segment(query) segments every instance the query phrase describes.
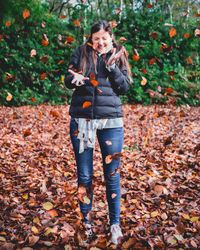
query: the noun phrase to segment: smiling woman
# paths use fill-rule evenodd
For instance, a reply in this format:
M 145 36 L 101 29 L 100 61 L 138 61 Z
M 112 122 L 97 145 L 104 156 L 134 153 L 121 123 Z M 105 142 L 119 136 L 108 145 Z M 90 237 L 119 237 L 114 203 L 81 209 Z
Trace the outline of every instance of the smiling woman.
M 102 155 L 102 159 L 106 188 L 106 193 L 109 210 L 111 241 L 117 245 L 122 237 L 122 232 L 120 226 L 120 201 L 121 197 L 120 186 L 120 175 L 119 171 L 121 151 L 123 146 L 124 136 L 122 104 L 118 95 L 124 94 L 128 91 L 131 80 L 130 70 L 127 58 L 128 54 L 124 47 L 119 45 L 115 42 L 111 27 L 109 23 L 105 21 L 99 21 L 92 26 L 90 35 L 87 42 L 77 48 L 71 57 L 67 73 L 65 79 L 65 83 L 68 88 L 75 89 L 73 94 L 69 112 L 71 116 L 70 129 L 70 134 L 75 156 L 77 166 L 78 182 L 78 196 L 80 203 L 80 207 L 83 217 L 83 222 L 86 232 L 90 239 L 93 236 L 92 223 L 90 216 L 92 208 L 93 192 L 92 187 L 93 165 L 93 152 L 97 135 Z

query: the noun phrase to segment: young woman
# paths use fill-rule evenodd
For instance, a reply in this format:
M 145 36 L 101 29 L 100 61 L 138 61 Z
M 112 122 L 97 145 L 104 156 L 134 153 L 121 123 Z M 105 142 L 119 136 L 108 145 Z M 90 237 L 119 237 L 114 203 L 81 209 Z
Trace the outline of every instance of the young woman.
M 97 136 L 101 151 L 103 162 L 103 168 L 106 187 L 106 195 L 108 204 L 110 224 L 111 240 L 114 244 L 118 244 L 123 235 L 120 226 L 120 200 L 121 196 L 120 189 L 120 175 L 119 171 L 120 163 L 120 153 L 122 150 L 124 137 L 123 120 L 123 115 L 119 95 L 125 94 L 128 90 L 131 79 L 131 75 L 127 57 L 127 52 L 123 46 L 119 45 L 115 42 L 111 27 L 109 23 L 105 21 L 99 21 L 92 26 L 90 35 L 86 43 L 76 49 L 71 58 L 65 79 L 65 83 L 68 88 L 74 89 L 69 113 L 71 117 L 70 126 L 70 135 L 77 165 L 78 183 L 78 191 L 80 203 L 80 207 L 83 217 L 83 221 L 88 234 L 92 233 L 92 225 L 89 214 L 92 208 L 93 192 L 92 187 L 93 165 L 93 152 L 95 144 L 96 135 Z M 85 191 L 88 199 L 80 198 Z

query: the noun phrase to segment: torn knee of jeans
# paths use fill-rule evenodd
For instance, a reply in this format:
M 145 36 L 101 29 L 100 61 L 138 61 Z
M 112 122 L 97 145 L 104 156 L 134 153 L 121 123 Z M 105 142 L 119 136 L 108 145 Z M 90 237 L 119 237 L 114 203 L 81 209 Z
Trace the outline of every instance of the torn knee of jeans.
M 120 167 L 117 167 L 116 169 L 109 174 L 109 176 L 113 176 L 117 173 L 120 173 Z

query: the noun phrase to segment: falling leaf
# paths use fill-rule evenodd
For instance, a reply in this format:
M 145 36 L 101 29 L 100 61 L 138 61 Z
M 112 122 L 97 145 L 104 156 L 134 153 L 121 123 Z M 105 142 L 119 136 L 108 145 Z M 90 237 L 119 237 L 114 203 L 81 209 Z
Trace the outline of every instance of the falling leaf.
M 43 21 L 41 24 L 41 27 L 44 28 L 46 27 L 46 22 Z
M 93 79 L 89 81 L 91 82 L 91 84 L 95 87 L 99 85 L 99 82 L 97 80 Z
M 6 21 L 5 25 L 6 27 L 10 27 L 12 23 L 10 22 L 12 21 Z
M 190 37 L 190 34 L 188 33 L 186 33 L 182 36 L 187 39 Z
M 59 60 L 57 64 L 60 65 L 64 63 L 64 60 L 60 60 L 60 62 Z
M 169 88 L 171 87 L 167 88 L 166 87 L 165 92 L 166 94 L 170 94 L 174 92 L 173 88 Z
M 8 92 L 7 91 L 8 94 L 6 98 L 6 101 L 11 101 L 13 98 L 12 94 L 11 94 Z
M 200 36 L 200 29 L 195 29 L 194 33 L 195 37 Z
M 73 21 L 74 26 L 79 27 L 81 26 L 81 22 L 77 19 Z
M 142 76 L 141 85 L 144 86 L 147 84 L 147 79 L 146 78 Z
M 48 62 L 48 56 L 42 56 L 40 59 L 41 61 L 45 63 Z
M 85 101 L 82 106 L 83 108 L 87 108 L 93 104 L 89 101 Z
M 120 14 L 121 12 L 121 8 L 116 8 L 115 10 L 115 14 Z
M 187 57 L 186 59 L 186 63 L 189 64 L 193 64 L 193 61 L 191 57 Z
M 60 19 L 64 19 L 68 16 L 64 15 L 60 15 L 59 17 Z
M 175 36 L 177 33 L 176 29 L 173 27 L 169 30 L 169 35 L 171 38 Z
M 50 210 L 55 206 L 50 202 L 46 202 L 44 203 L 43 204 L 43 208 L 46 210 Z
M 46 78 L 47 74 L 48 73 L 44 72 L 40 74 L 40 78 L 41 80 L 45 80 Z
M 150 8 L 148 9 L 153 8 L 153 4 L 149 4 L 151 3 L 147 4 L 147 8 Z
M 32 49 L 30 53 L 31 58 L 32 57 L 36 56 L 37 53 L 35 49 Z
M 151 65 L 155 64 L 156 60 L 155 58 L 151 58 L 149 61 L 150 66 Z
M 45 39 L 42 39 L 41 44 L 44 46 L 48 46 L 49 45 L 49 41 Z
M 23 12 L 23 18 L 26 19 L 30 17 L 30 11 L 27 9 L 26 8 Z
M 154 39 L 156 39 L 158 35 L 158 33 L 157 32 L 153 32 L 148 35 Z
M 71 36 L 68 36 L 67 35 L 66 40 L 68 43 L 72 43 L 75 39 Z

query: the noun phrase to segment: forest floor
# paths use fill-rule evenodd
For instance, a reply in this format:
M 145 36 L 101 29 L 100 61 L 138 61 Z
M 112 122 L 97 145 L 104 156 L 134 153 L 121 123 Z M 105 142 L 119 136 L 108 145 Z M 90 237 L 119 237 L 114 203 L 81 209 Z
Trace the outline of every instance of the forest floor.
M 85 236 L 82 226 L 80 211 L 78 203 L 80 198 L 78 194 L 77 185 L 76 167 L 69 134 L 69 117 L 68 112 L 69 106 L 65 105 L 58 106 L 44 105 L 36 106 L 8 107 L 0 107 L 0 250 L 21 249 L 25 250 L 38 249 L 62 249 L 66 250 L 75 249 L 116 249 L 117 247 L 110 243 L 108 213 L 102 167 L 102 162 L 98 142 L 96 144 L 94 155 L 94 189 L 93 212 L 95 238 L 84 248 Z M 200 107 L 155 105 L 150 106 L 134 105 L 123 105 L 124 117 L 125 137 L 120 169 L 121 177 L 121 224 L 124 237 L 118 249 L 198 249 L 200 245 L 200 223 L 199 194 L 200 180 L 199 176 L 200 148 Z

